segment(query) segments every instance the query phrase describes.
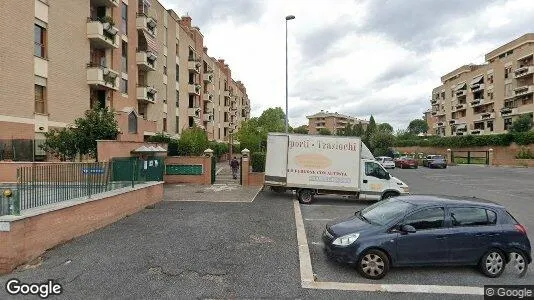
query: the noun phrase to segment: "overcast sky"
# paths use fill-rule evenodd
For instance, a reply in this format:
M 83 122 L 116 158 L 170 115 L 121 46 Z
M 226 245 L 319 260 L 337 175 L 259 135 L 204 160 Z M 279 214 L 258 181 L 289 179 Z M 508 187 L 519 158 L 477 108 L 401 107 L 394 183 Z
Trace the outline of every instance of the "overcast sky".
M 233 77 L 244 82 L 251 100 L 253 116 L 258 116 L 266 108 L 279 106 L 285 109 L 285 16 L 292 13 L 297 18 L 289 22 L 289 113 L 291 126 L 307 124 L 306 116 L 322 109 L 347 114 L 366 119 L 372 114 L 377 122 L 388 122 L 397 129 L 406 127 L 411 119 L 420 118 L 429 105 L 432 88 L 439 86 L 441 76 L 464 64 L 484 62 L 484 54 L 503 44 L 528 32 L 533 32 L 534 0 L 289 0 L 160 0 L 165 7 L 174 9 L 180 16 L 188 14 L 193 18 L 193 24 L 200 27 L 211 56 L 224 58 L 231 68 Z

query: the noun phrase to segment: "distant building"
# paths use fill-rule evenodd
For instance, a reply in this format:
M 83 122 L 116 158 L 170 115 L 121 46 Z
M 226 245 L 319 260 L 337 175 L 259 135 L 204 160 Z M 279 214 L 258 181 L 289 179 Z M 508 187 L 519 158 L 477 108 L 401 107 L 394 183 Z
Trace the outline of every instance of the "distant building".
M 329 130 L 333 135 L 339 130 L 345 128 L 347 124 L 355 125 L 356 124 L 362 124 L 365 130 L 369 122 L 365 120 L 358 119 L 347 115 L 336 113 L 338 112 L 333 113 L 326 111 L 321 110 L 320 112 L 310 116 L 307 116 L 308 122 L 308 134 L 317 134 L 320 129 L 325 128 Z
M 426 134 L 427 135 L 433 135 L 434 131 L 431 129 L 434 128 L 437 121 L 437 118 L 433 115 L 432 114 L 432 110 L 430 109 L 426 111 L 425 110 L 423 117 L 423 118 L 427 123 L 429 128 Z

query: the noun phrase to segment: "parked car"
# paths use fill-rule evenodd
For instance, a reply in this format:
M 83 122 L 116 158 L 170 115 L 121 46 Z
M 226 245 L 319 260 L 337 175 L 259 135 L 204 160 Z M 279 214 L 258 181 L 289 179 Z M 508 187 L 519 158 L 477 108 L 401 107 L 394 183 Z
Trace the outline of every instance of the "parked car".
M 415 159 L 407 156 L 403 156 L 395 160 L 395 166 L 402 169 L 407 168 L 413 168 L 417 169 L 418 167 L 418 160 Z
M 325 251 L 329 257 L 339 262 L 355 265 L 358 272 L 364 277 L 371 279 L 379 279 L 384 277 L 391 267 L 449 265 L 477 265 L 483 274 L 491 278 L 500 277 L 507 263 L 513 263 L 515 269 L 524 274 L 532 260 L 530 243 L 525 229 L 502 205 L 476 198 L 463 198 L 444 196 L 410 195 L 390 198 L 376 203 L 356 213 L 351 217 L 327 224 L 322 236 Z
M 386 169 L 390 168 L 393 169 L 395 168 L 395 163 L 393 159 L 393 158 L 386 156 L 380 156 L 375 159 Z
M 423 166 L 425 166 L 429 168 L 447 168 L 447 160 L 441 155 L 427 155 L 423 160 Z

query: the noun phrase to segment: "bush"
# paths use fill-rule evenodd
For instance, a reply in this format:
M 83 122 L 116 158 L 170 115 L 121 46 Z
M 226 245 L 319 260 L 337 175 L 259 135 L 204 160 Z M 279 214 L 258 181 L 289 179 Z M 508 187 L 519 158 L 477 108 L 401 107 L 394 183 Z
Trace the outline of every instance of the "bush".
M 171 139 L 170 137 L 162 133 L 158 133 L 154 135 L 149 137 L 148 140 L 148 142 L 161 143 L 170 143 Z
M 209 148 L 213 150 L 215 152 L 213 153 L 215 157 L 220 158 L 223 154 L 228 153 L 229 149 L 228 145 L 225 143 L 220 143 L 218 142 L 213 141 L 209 142 Z
M 253 172 L 264 172 L 265 170 L 266 153 L 262 152 L 256 152 L 251 154 L 251 160 L 252 168 Z
M 470 135 L 446 137 L 436 137 L 421 139 L 411 138 L 413 139 L 395 139 L 395 147 L 408 147 L 412 146 L 429 147 L 438 147 L 457 148 L 481 146 L 508 146 L 513 142 L 514 142 L 520 145 L 534 144 L 534 132 L 524 132 L 522 133 L 510 133 L 490 135 Z
M 529 149 L 525 147 L 521 147 L 520 151 L 519 152 L 516 156 L 517 159 L 534 159 L 534 155 L 531 153 L 530 149 Z

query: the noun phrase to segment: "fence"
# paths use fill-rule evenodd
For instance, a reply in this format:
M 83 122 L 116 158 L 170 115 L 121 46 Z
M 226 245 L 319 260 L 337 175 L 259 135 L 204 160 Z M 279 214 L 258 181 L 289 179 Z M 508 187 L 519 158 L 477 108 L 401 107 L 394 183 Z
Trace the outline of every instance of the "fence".
M 39 147 L 44 143 L 45 140 L 21 139 L 0 139 L 0 160 L 27 161 L 41 161 L 46 159 L 46 152 Z
M 110 162 L 88 163 L 69 163 L 53 165 L 22 167 L 17 170 L 17 185 L 11 188 L 13 195 L 9 197 L 0 196 L 0 215 L 19 215 L 20 211 L 46 205 L 78 198 L 90 198 L 94 195 L 108 191 L 150 181 L 146 176 L 138 176 L 138 161 L 134 159 L 127 162 L 123 161 L 119 163 Z M 125 167 L 133 172 L 120 172 Z M 113 176 L 117 173 L 121 176 Z M 129 168 L 126 164 L 130 164 Z

